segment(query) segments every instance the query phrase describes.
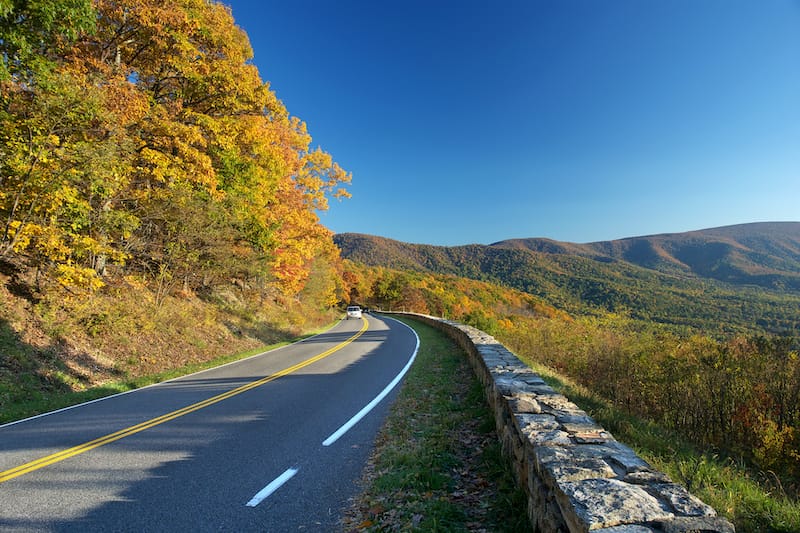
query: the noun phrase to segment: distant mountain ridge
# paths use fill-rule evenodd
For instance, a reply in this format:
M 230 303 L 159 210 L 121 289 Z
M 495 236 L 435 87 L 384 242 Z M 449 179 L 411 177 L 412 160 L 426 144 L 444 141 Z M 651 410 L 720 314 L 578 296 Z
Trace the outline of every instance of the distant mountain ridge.
M 499 248 L 526 249 L 536 252 L 580 255 L 598 260 L 616 260 L 667 273 L 683 273 L 735 284 L 750 284 L 776 289 L 800 290 L 800 222 L 766 222 L 728 226 L 682 233 L 662 234 L 583 244 L 566 243 L 544 239 L 515 239 L 498 242 L 489 246 Z
M 746 328 L 750 323 L 774 332 L 798 328 L 796 308 L 800 302 L 800 222 L 769 222 L 737 225 L 682 233 L 663 234 L 581 244 L 538 238 L 505 240 L 488 245 L 440 246 L 406 243 L 381 237 L 350 233 L 335 235 L 334 242 L 340 247 L 343 257 L 366 265 L 458 276 L 506 285 L 543 298 L 552 305 L 571 312 L 589 312 L 593 309 L 626 312 L 637 318 L 674 324 L 715 326 L 721 316 Z
M 503 251 L 580 257 L 606 263 L 622 261 L 662 273 L 712 279 L 728 283 L 754 285 L 775 290 L 800 291 L 800 222 L 766 222 L 730 226 L 680 233 L 661 234 L 582 244 L 556 241 L 544 238 L 510 239 L 487 245 L 468 245 L 451 247 L 404 243 L 382 237 L 349 233 L 335 235 L 334 240 L 342 251 L 344 257 L 360 261 L 366 264 L 457 273 L 464 270 L 472 270 L 468 264 L 455 265 L 461 261 L 479 261 L 492 254 Z

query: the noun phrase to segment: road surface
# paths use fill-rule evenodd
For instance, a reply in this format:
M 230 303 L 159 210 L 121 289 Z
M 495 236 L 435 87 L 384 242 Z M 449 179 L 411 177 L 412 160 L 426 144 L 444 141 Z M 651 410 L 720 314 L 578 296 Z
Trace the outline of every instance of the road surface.
M 413 330 L 394 320 L 365 315 L 364 320 L 344 320 L 327 332 L 295 344 L 228 365 L 117 396 L 0 427 L 0 531 L 334 531 L 349 498 L 358 493 L 357 481 L 400 379 L 416 353 L 418 342 Z

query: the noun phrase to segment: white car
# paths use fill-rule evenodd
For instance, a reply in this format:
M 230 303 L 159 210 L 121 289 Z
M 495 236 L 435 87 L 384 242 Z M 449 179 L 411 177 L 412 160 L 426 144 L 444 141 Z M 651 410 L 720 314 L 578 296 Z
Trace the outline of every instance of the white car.
M 362 318 L 362 311 L 360 307 L 361 306 L 354 305 L 356 306 L 348 306 L 347 309 L 347 319 L 354 318 Z

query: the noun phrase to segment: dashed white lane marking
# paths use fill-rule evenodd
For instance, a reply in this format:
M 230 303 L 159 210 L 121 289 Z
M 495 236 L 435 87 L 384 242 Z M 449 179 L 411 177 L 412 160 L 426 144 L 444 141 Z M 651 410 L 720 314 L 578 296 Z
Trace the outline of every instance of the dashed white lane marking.
M 255 507 L 293 477 L 299 470 L 299 468 L 289 468 L 282 474 L 257 493 L 245 506 Z

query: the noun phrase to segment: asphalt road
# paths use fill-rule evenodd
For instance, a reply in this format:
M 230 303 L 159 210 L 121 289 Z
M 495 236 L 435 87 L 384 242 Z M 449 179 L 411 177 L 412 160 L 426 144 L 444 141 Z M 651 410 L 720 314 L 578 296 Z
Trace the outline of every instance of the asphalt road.
M 397 389 L 394 385 L 413 360 L 418 342 L 413 331 L 397 321 L 366 315 L 364 320 L 345 320 L 327 332 L 307 340 L 222 367 L 32 419 L 0 427 L 0 531 L 334 531 L 349 498 L 358 493 L 357 482 L 377 432 Z M 375 408 L 363 414 L 369 404 Z M 353 419 L 361 411 L 364 418 Z

